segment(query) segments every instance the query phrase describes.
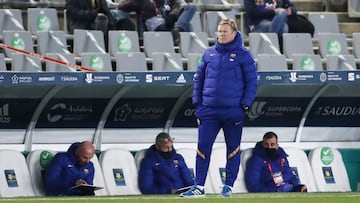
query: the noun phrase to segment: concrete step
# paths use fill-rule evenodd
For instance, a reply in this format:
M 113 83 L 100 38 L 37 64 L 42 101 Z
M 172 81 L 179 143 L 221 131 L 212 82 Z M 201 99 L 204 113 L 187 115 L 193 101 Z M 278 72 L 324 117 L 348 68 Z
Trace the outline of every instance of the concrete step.
M 313 11 L 323 11 L 325 10 L 325 6 L 323 2 L 323 0 L 292 0 L 290 1 L 294 4 L 298 11 L 308 11 L 306 12 Z

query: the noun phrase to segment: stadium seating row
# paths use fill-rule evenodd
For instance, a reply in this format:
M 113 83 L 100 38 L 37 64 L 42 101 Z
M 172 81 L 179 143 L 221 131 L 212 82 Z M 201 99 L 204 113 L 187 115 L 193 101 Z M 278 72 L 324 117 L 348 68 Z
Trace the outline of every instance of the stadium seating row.
M 109 42 L 104 42 L 104 34 L 99 31 L 78 30 L 72 35 L 66 34 L 59 26 L 56 8 L 28 8 L 28 32 L 24 28 L 20 9 L 0 9 L 0 36 L 5 44 L 10 44 L 20 49 L 25 49 L 30 52 L 36 51 L 42 55 L 57 53 L 54 57 L 58 60 L 66 59 L 69 63 L 73 61 L 84 66 L 94 65 L 93 69 L 101 71 L 145 71 L 149 70 L 164 71 L 195 70 L 200 59 L 202 51 L 211 44 L 216 32 L 216 22 L 224 18 L 235 18 L 235 13 L 231 11 L 223 12 L 206 12 L 206 18 L 209 23 L 204 28 L 192 33 L 181 33 L 181 42 L 178 46 L 174 46 L 171 34 L 167 32 L 144 32 L 141 40 L 136 31 L 109 31 Z M 360 62 L 359 33 L 353 33 L 351 41 L 344 33 L 340 33 L 336 13 L 309 13 L 309 20 L 313 22 L 316 28 L 314 37 L 303 33 L 285 33 L 283 46 L 279 47 L 279 43 L 273 33 L 249 33 L 249 48 L 258 60 L 259 64 L 259 70 L 321 70 L 356 69 Z M 5 50 L 5 61 L 8 67 L 4 66 L 1 70 L 25 71 L 65 71 L 64 67 L 47 63 L 46 66 L 37 59 L 29 57 L 13 55 L 13 51 Z M 203 28 L 200 18 L 197 14 L 193 21 L 196 28 Z M 88 59 L 99 59 L 103 60 L 102 67 Z M 280 48 L 284 51 L 284 56 L 273 56 L 273 54 L 280 55 Z M 85 54 L 92 53 L 91 57 L 80 58 Z M 92 56 L 99 52 L 103 56 Z M 68 40 L 72 40 L 73 44 L 69 45 Z M 119 53 L 122 57 L 116 57 Z M 0 61 L 3 66 L 4 62 Z M 262 64 L 266 64 L 265 68 Z
M 303 150 L 295 148 L 284 148 L 288 155 L 289 163 L 294 173 L 302 184 L 306 184 L 308 188 L 308 192 L 340 192 L 351 191 L 347 173 L 341 155 L 337 149 L 328 147 L 319 147 L 311 150 L 308 157 Z M 0 170 L 4 174 L 0 176 L 0 197 L 45 196 L 43 181 L 43 175 L 47 164 L 57 152 L 49 150 L 35 150 L 30 152 L 26 157 L 19 151 L 2 149 L 0 152 L 0 161 L 1 163 Z M 137 173 L 141 160 L 144 156 L 145 150 L 140 150 L 134 155 L 128 150 L 120 148 L 111 148 L 102 152 L 99 157 L 95 156 L 91 160 L 94 164 L 95 169 L 94 184 L 104 188 L 96 191 L 95 195 L 101 196 L 124 195 L 140 195 L 141 193 L 138 188 Z M 206 193 L 219 193 L 224 182 L 226 176 L 224 168 L 226 163 L 226 152 L 225 148 L 214 148 L 212 154 L 210 166 L 205 186 Z M 248 148 L 243 151 L 241 155 L 241 163 L 238 177 L 233 188 L 233 193 L 245 193 L 247 190 L 244 181 L 244 171 L 246 167 L 246 161 L 251 156 L 252 148 Z M 186 163 L 194 175 L 196 149 L 181 148 L 176 151 L 184 156 Z
M 180 33 L 181 42 L 178 51 L 173 44 L 171 32 L 144 32 L 143 46 L 141 48 L 136 31 L 110 31 L 108 52 L 105 45 L 102 31 L 75 30 L 73 44 L 73 52 L 69 51 L 66 41 L 65 33 L 61 31 L 38 32 L 37 37 L 37 42 L 34 46 L 29 31 L 4 31 L 3 39 L 4 43 L 13 47 L 33 53 L 35 47 L 40 55 L 45 55 L 72 64 L 77 63 L 98 71 L 180 71 L 187 70 L 194 71 L 199 63 L 203 50 L 209 46 L 208 38 L 204 32 L 186 32 Z M 283 33 L 283 54 L 281 53 L 278 39 L 276 33 L 249 33 L 249 48 L 257 60 L 259 71 L 283 71 L 288 70 L 288 64 L 292 65 L 292 70 L 356 70 L 360 60 L 360 33 L 352 33 L 352 50 L 349 50 L 348 43 L 345 34 L 339 33 L 319 33 L 316 41 L 308 33 Z M 0 55 L 1 70 L 7 71 L 5 63 L 11 61 L 11 71 L 67 71 L 62 65 L 57 65 L 52 62 L 47 62 L 46 67 L 42 67 L 40 59 L 31 56 L 27 56 L 5 49 L 5 56 Z M 148 62 L 152 65 L 151 69 L 147 67 Z M 117 65 L 112 69 L 112 61 Z
M 6 30 L 29 30 L 34 36 L 39 31 L 51 31 L 63 30 L 67 34 L 67 21 L 66 16 L 64 16 L 63 25 L 60 27 L 60 20 L 58 11 L 54 8 L 26 8 L 26 18 L 23 17 L 21 9 L 0 9 L 0 30 L 1 33 Z M 233 11 L 219 11 L 207 11 L 203 12 L 198 10 L 191 21 L 194 32 L 206 32 L 209 38 L 213 40 L 216 36 L 217 24 L 221 19 L 229 18 L 237 20 L 240 29 L 244 35 L 248 33 L 245 24 L 247 16 L 245 12 Z M 315 34 L 322 32 L 339 33 L 340 31 L 337 13 L 315 12 L 307 13 L 309 20 L 315 25 Z M 27 21 L 26 25 L 22 22 Z M 63 13 L 66 13 L 65 9 Z M 63 26 L 63 29 L 59 28 Z M 138 34 L 142 36 L 142 33 Z

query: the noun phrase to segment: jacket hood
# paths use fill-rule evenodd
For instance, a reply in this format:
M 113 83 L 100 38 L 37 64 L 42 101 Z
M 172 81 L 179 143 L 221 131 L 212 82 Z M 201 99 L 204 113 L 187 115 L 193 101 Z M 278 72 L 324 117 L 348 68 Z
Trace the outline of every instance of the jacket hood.
M 262 145 L 263 141 L 258 141 L 260 142 L 257 142 L 253 151 L 253 154 L 261 157 L 266 160 L 267 159 L 271 159 L 267 154 L 263 146 Z M 277 151 L 278 153 L 278 157 L 286 157 L 288 156 L 282 147 L 278 147 Z
M 226 44 L 221 44 L 216 40 L 215 48 L 216 50 L 221 52 L 222 51 L 230 51 L 238 49 L 243 46 L 243 40 L 241 35 L 239 31 L 238 31 L 233 41 Z
M 77 163 L 78 162 L 76 156 L 75 151 L 76 153 L 76 150 L 80 144 L 80 142 L 76 142 L 72 144 L 71 144 L 67 151 L 67 153 L 69 157 L 73 163 Z
M 156 156 L 162 157 L 161 156 L 159 152 L 156 148 L 156 145 L 154 144 L 150 146 L 147 153 L 150 153 Z M 175 148 L 174 147 L 173 145 L 173 150 L 171 152 L 172 156 L 175 156 L 176 152 Z

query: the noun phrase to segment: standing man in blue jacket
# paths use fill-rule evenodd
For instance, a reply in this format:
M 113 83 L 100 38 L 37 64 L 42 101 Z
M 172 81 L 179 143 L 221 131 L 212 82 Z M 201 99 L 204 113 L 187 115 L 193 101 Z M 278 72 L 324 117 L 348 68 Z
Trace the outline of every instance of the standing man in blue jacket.
M 184 159 L 181 155 L 177 153 L 173 146 L 173 141 L 169 134 L 165 132 L 162 132 L 157 135 L 155 142 L 151 147 L 146 150 L 145 156 L 141 162 L 140 167 L 138 184 L 141 192 L 144 194 L 173 194 L 178 192 L 182 188 L 190 186 L 193 184 L 193 178 L 190 170 L 187 166 Z
M 258 85 L 256 66 L 252 55 L 248 50 L 243 47 L 242 37 L 234 20 L 230 19 L 223 19 L 218 25 L 218 35 L 216 44 L 204 51 L 201 61 L 194 77 L 194 87 L 192 100 L 196 108 L 196 115 L 198 119 L 198 142 L 196 160 L 196 176 L 194 186 L 189 190 L 181 194 L 182 197 L 197 197 L 205 195 L 204 186 L 210 162 L 210 157 L 212 148 L 218 133 L 222 129 L 224 133 L 226 145 L 226 180 L 221 192 L 221 196 L 226 197 L 230 197 L 232 193 L 231 191 L 239 170 L 240 160 L 240 145 L 245 113 L 252 104 L 256 94 Z
M 245 181 L 248 192 L 307 192 L 306 185 L 299 184 L 297 177 L 293 174 L 288 162 L 286 153 L 283 148 L 279 147 L 278 142 L 278 136 L 273 132 L 268 132 L 264 134 L 262 141 L 258 142 L 253 150 L 252 155 L 247 162 L 246 166 L 245 175 Z
M 56 154 L 49 164 L 46 170 L 45 175 L 45 183 L 46 195 L 53 196 L 81 196 L 94 195 L 93 190 L 72 189 L 72 187 L 83 184 L 87 184 L 92 185 L 94 176 L 94 168 L 93 164 L 90 160 L 94 155 L 95 150 L 93 144 L 87 140 L 83 142 L 76 142 L 72 144 L 66 152 L 61 152 Z

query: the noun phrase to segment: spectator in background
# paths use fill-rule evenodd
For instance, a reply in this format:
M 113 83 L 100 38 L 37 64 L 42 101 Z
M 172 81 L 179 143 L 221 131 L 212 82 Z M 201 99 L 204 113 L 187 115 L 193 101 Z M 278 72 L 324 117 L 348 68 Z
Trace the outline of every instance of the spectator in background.
M 218 23 L 218 37 L 215 45 L 205 50 L 203 54 L 202 59 L 194 76 L 194 88 L 192 101 L 196 109 L 196 115 L 198 119 L 198 142 L 196 160 L 196 172 L 195 185 L 189 190 L 181 194 L 182 197 L 200 197 L 205 195 L 204 186 L 211 158 L 211 152 L 218 133 L 222 129 L 224 133 L 226 145 L 226 179 L 220 194 L 223 198 L 232 196 L 232 188 L 238 174 L 240 162 L 240 145 L 245 115 L 256 96 L 257 88 L 257 74 L 255 62 L 252 54 L 243 45 L 242 37 L 234 20 L 230 19 L 224 19 Z
M 164 132 L 160 132 L 157 136 L 154 144 L 147 149 L 145 153 L 145 156 L 141 162 L 140 166 L 139 175 L 139 184 L 140 191 L 144 194 L 173 194 L 179 192 L 179 189 L 189 186 L 193 185 L 193 179 L 190 171 L 186 164 L 184 159 L 181 155 L 177 153 L 173 146 L 173 141 L 169 134 Z
M 128 16 L 120 18 L 115 10 L 113 12 L 108 8 L 108 4 L 106 0 L 66 0 L 66 10 L 67 24 L 68 32 L 72 34 L 74 31 L 74 29 L 97 30 L 103 31 L 105 39 L 106 47 L 108 44 L 108 30 L 135 30 L 135 26 L 132 22 Z
M 248 16 L 248 20 L 247 25 L 249 29 L 249 32 L 270 32 L 277 33 L 279 40 L 280 45 L 282 48 L 282 33 L 289 33 L 289 28 L 287 23 L 288 21 L 288 16 L 296 15 L 297 11 L 293 4 L 288 0 L 279 1 L 277 0 L 245 0 L 244 3 L 245 10 Z
M 95 150 L 93 144 L 87 140 L 83 142 L 76 142 L 72 144 L 66 152 L 57 153 L 51 161 L 48 166 L 45 173 L 45 183 L 46 195 L 53 196 L 75 196 L 94 195 L 94 191 L 75 189 L 71 188 L 78 185 L 85 184 L 93 185 L 94 172 L 94 168 L 93 164 L 90 160 L 94 155 Z
M 273 132 L 268 132 L 264 134 L 262 141 L 258 142 L 253 150 L 252 155 L 248 160 L 246 165 L 245 176 L 245 181 L 248 192 L 307 192 L 306 185 L 299 184 L 299 182 L 297 178 L 292 172 L 287 159 L 287 155 L 283 148 L 279 147 L 278 142 L 278 136 Z
M 190 32 L 193 30 L 190 22 L 196 11 L 196 6 L 193 4 L 188 4 L 183 0 L 125 0 L 119 3 L 118 9 L 123 11 L 130 12 L 135 11 L 141 19 L 147 31 L 172 31 L 173 36 L 175 44 L 178 44 L 180 39 L 179 32 Z

